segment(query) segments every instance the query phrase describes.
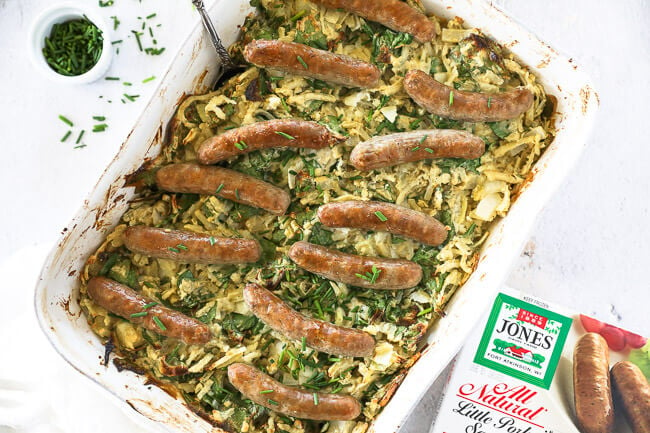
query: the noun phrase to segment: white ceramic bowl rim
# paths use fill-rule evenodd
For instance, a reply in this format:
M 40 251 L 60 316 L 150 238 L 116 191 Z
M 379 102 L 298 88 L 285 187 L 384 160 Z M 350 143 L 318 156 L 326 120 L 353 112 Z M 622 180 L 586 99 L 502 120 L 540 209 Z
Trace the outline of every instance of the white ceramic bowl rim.
M 54 5 L 42 11 L 34 21 L 31 27 L 28 50 L 33 64 L 43 75 L 53 81 L 61 83 L 89 83 L 102 77 L 109 68 L 112 58 L 112 46 L 109 29 L 103 17 L 85 5 L 69 2 Z M 102 52 L 98 61 L 92 68 L 83 74 L 75 76 L 67 76 L 59 74 L 49 66 L 42 53 L 45 37 L 49 35 L 54 24 L 64 22 L 71 19 L 81 18 L 85 16 L 102 31 L 103 39 Z

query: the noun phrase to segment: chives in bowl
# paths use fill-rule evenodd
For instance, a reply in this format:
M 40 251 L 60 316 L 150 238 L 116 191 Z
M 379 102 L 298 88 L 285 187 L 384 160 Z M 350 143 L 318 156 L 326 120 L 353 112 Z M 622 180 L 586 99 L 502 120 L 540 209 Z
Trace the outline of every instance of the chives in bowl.
M 102 17 L 93 10 L 92 6 L 86 6 L 73 3 L 65 3 L 48 8 L 42 12 L 32 25 L 30 41 L 30 51 L 33 63 L 44 75 L 54 81 L 64 83 L 89 83 L 102 77 L 110 65 L 112 54 L 112 49 L 108 27 Z
M 43 49 L 43 55 L 49 66 L 59 74 L 67 76 L 78 76 L 87 72 L 98 63 L 103 50 L 103 42 L 104 38 L 101 30 L 93 23 L 85 17 L 54 24 L 49 36 L 45 38 L 45 45 Z

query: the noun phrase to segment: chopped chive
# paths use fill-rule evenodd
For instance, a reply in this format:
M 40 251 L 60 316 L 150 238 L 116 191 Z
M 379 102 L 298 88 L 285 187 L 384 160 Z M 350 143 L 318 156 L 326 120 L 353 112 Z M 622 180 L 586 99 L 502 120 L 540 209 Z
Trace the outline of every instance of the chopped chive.
M 327 361 L 332 362 L 340 362 L 341 360 L 341 358 L 338 358 L 332 357 L 327 359 L 329 360 Z
M 180 250 L 187 251 L 188 249 L 189 248 L 185 245 L 183 244 L 179 244 L 175 247 L 178 248 Z
M 176 248 L 172 247 L 171 247 L 166 248 L 170 251 L 177 253 L 181 252 Z
M 75 144 L 79 144 L 85 132 L 85 130 L 81 130 L 79 134 L 75 143 Z
M 220 184 L 218 188 L 216 189 L 215 194 L 219 194 L 220 191 L 224 188 L 224 184 L 222 184 L 224 183 Z
M 162 322 L 157 316 L 153 316 L 153 320 L 158 327 L 163 331 L 166 331 L 167 329 L 165 325 Z
M 268 403 L 273 405 L 277 405 L 276 406 L 280 404 L 276 401 L 271 399 L 267 399 Z
M 150 303 L 149 303 L 143 306 L 143 307 L 145 310 L 157 305 L 159 304 L 156 302 L 152 302 Z
M 114 45 L 119 44 L 123 42 L 123 40 L 115 40 L 117 41 L 112 41 L 111 44 Z
M 490 97 L 492 96 L 488 97 L 487 103 L 487 107 L 490 108 L 491 108 L 491 103 L 492 97 Z
M 141 33 L 134 30 L 131 30 L 131 32 L 135 35 L 136 41 L 140 52 L 141 51 L 142 53 L 143 49 L 142 44 L 140 39 Z
M 61 138 L 60 142 L 64 142 L 68 139 L 72 132 L 73 131 L 68 130 L 65 135 Z
M 93 128 L 92 132 L 104 132 L 108 126 L 107 124 L 97 124 L 99 125 L 94 125 Z
M 146 15 L 146 19 L 150 19 L 155 17 L 157 14 L 155 13 L 153 13 L 151 14 L 147 16 Z
M 105 1 L 99 0 L 99 7 L 106 7 L 111 6 L 114 4 L 114 0 L 107 0 Z
M 295 22 L 304 16 L 307 12 L 307 10 L 304 10 L 303 8 L 303 10 L 299 12 L 289 19 L 293 22 Z
M 379 211 L 374 212 L 374 213 L 380 221 L 384 222 L 388 220 L 388 218 L 380 211 Z
M 143 80 L 142 79 L 142 83 L 147 83 L 151 81 L 155 80 L 156 77 L 154 76 L 152 76 L 147 78 Z
M 224 127 L 224 131 L 228 130 L 235 129 L 238 127 L 236 126 L 232 125 L 234 126 L 230 126 Z
M 240 200 L 239 190 L 237 189 L 235 189 L 235 196 L 237 200 Z
M 319 401 L 318 394 L 314 392 L 313 395 L 313 397 L 314 405 L 318 405 L 319 403 Z
M 449 106 L 453 105 L 454 99 L 454 92 L 452 91 L 450 91 L 449 98 Z
M 216 242 L 216 239 L 212 236 L 209 237 L 209 242 L 211 246 L 214 246 Z
M 276 131 L 275 133 L 281 136 L 290 140 L 295 140 L 295 137 L 292 136 L 286 133 L 280 131 Z
M 421 310 L 417 315 L 417 317 L 423 316 L 431 311 L 432 311 L 432 307 L 429 307 L 429 308 Z
M 301 350 L 304 351 L 306 350 L 306 337 L 303 336 L 301 340 Z
M 97 121 L 105 121 L 106 118 L 103 116 L 93 116 L 92 118 Z
M 419 141 L 419 144 L 422 144 L 428 137 L 428 135 L 424 135 Z
M 260 394 L 265 394 L 272 393 L 275 391 L 271 389 L 266 389 L 268 390 L 264 390 L 260 391 Z
M 121 79 L 118 77 L 105 77 L 105 80 L 114 81 L 118 81 Z
M 125 86 L 132 86 L 132 83 L 130 82 L 123 82 L 122 84 Z
M 305 69 L 309 69 L 308 65 L 307 64 L 303 59 L 302 57 L 298 55 L 297 58 L 297 59 Z
M 124 94 L 122 95 L 130 101 L 133 102 L 141 95 L 131 95 Z
M 429 153 L 433 154 L 435 152 L 430 148 L 425 148 L 424 150 Z
M 247 146 L 245 142 L 243 142 L 245 141 L 235 142 L 234 146 L 240 150 L 243 150 L 247 148 Z
M 113 21 L 113 29 L 116 30 L 119 26 L 121 22 L 119 20 L 116 16 L 112 16 L 110 17 Z
M 130 317 L 134 318 L 139 317 L 143 317 L 147 315 L 148 313 L 145 311 L 141 311 L 143 312 L 139 312 L 131 314 Z
M 69 126 L 72 127 L 74 126 L 73 122 L 71 121 L 66 117 L 62 115 L 59 115 L 58 118 Z
M 416 151 L 420 149 L 420 146 L 416 146 L 410 150 L 415 151 Z

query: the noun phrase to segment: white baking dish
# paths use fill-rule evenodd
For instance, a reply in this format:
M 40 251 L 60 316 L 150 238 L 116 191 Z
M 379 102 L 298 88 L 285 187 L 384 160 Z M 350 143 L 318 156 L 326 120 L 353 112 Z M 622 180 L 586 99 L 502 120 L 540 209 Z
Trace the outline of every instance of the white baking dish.
M 136 170 L 145 159 L 154 157 L 159 151 L 166 127 L 182 94 L 205 90 L 211 79 L 210 70 L 214 60 L 214 51 L 198 25 L 180 50 L 154 96 L 127 139 L 45 263 L 36 288 L 35 307 L 42 328 L 57 351 L 74 367 L 110 392 L 118 399 L 168 431 L 195 432 L 215 431 L 209 424 L 192 413 L 185 405 L 154 386 L 146 386 L 144 377 L 125 371 L 118 373 L 113 365 L 104 366 L 100 363 L 104 348 L 88 326 L 78 307 L 78 273 L 89 255 L 97 248 L 105 235 L 118 221 L 134 194 L 133 189 L 124 187 L 125 177 Z M 467 283 L 454 297 L 447 310 L 447 315 L 437 323 L 428 338 L 428 345 L 421 358 L 413 367 L 393 398 L 370 428 L 375 432 L 392 433 L 396 431 L 424 393 L 457 351 L 507 275 L 512 262 L 517 256 L 537 215 L 566 176 L 585 147 L 586 140 L 598 103 L 597 96 L 586 77 L 576 65 L 528 32 L 488 2 L 473 0 L 423 0 L 426 6 L 437 15 L 450 18 L 456 15 L 462 17 L 468 25 L 478 27 L 511 50 L 540 77 L 548 92 L 558 99 L 557 137 L 534 168 L 533 174 L 506 217 L 495 225 L 482 253 L 478 267 Z M 226 43 L 231 44 L 236 39 L 239 25 L 250 10 L 247 0 L 221 0 L 213 8 L 217 28 Z

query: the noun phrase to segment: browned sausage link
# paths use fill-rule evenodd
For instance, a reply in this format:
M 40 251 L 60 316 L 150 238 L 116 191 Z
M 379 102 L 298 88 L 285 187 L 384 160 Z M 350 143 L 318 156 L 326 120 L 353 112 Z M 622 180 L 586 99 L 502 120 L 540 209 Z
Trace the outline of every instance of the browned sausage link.
M 460 91 L 440 83 L 427 73 L 417 70 L 411 70 L 405 75 L 404 82 L 405 90 L 416 103 L 431 113 L 445 118 L 473 122 L 488 122 L 512 119 L 522 114 L 532 106 L 533 100 L 533 95 L 528 89 L 520 88 L 500 93 L 485 93 Z
M 289 257 L 299 266 L 308 271 L 334 281 L 340 282 L 354 286 L 374 289 L 399 290 L 414 287 L 419 283 L 422 277 L 422 270 L 420 266 L 413 262 L 401 259 L 390 259 L 367 257 L 345 253 L 303 241 L 299 241 L 293 244 L 288 253 Z M 372 282 L 373 267 L 379 272 Z
M 214 195 L 240 203 L 264 209 L 276 215 L 283 215 L 290 204 L 291 198 L 289 193 L 273 185 L 254 177 L 226 168 L 210 166 L 204 166 L 193 163 L 181 163 L 169 165 L 160 169 L 156 174 L 156 181 L 159 188 L 166 191 L 185 193 L 205 194 Z
M 416 240 L 429 245 L 438 245 L 446 240 L 448 233 L 446 226 L 434 218 L 421 212 L 393 204 L 380 202 L 352 201 L 322 205 L 318 210 L 318 217 L 321 223 L 329 227 L 346 227 L 377 231 L 385 231 Z
M 345 420 L 352 420 L 358 417 L 361 411 L 361 405 L 355 398 L 345 395 L 309 391 L 296 387 L 289 387 L 277 381 L 270 376 L 249 365 L 235 362 L 228 367 L 228 378 L 232 385 L 250 400 L 273 411 L 298 418 L 324 421 Z
M 261 247 L 257 241 L 249 239 L 215 237 L 205 234 L 148 227 L 144 226 L 133 226 L 124 231 L 124 242 L 126 247 L 133 252 L 152 257 L 172 260 L 184 263 L 219 264 L 228 264 L 251 263 L 258 261 L 261 256 Z
M 333 53 L 329 51 L 313 48 L 304 44 L 271 40 L 255 40 L 245 45 L 244 56 L 247 61 L 259 67 L 270 68 L 281 72 L 318 79 L 348 87 L 373 88 L 379 85 L 381 73 L 377 66 L 349 56 Z
M 197 155 L 198 161 L 202 164 L 213 164 L 231 157 L 251 152 L 256 150 L 277 147 L 291 147 L 317 149 L 323 148 L 343 142 L 346 138 L 333 133 L 326 127 L 315 122 L 289 119 L 278 119 L 274 120 L 263 121 L 233 129 L 208 139 L 201 144 Z
M 268 290 L 256 284 L 248 284 L 244 290 L 244 298 L 247 305 L 256 316 L 271 328 L 291 339 L 300 341 L 303 337 L 307 346 L 329 354 L 356 357 L 369 357 L 373 355 L 375 343 L 374 338 L 369 334 L 360 330 L 338 326 L 325 321 L 309 318 L 294 310 L 279 298 Z
M 368 20 L 377 22 L 393 30 L 411 34 L 420 42 L 429 42 L 436 36 L 436 28 L 435 23 L 430 20 L 423 14 L 406 3 L 398 0 L 311 0 L 315 3 L 334 9 L 343 9 L 359 15 Z
M 356 168 L 363 171 L 392 166 L 408 162 L 413 162 L 421 160 L 439 158 L 455 158 L 474 159 L 479 157 L 485 152 L 485 145 L 482 139 L 466 131 L 441 129 L 439 130 L 422 130 L 378 136 L 372 138 L 355 146 L 350 155 L 350 162 Z
M 211 338 L 211 333 L 208 326 L 193 318 L 189 317 L 184 314 L 161 305 L 153 305 L 152 300 L 143 296 L 126 286 L 105 277 L 94 277 L 87 283 L 87 292 L 90 298 L 98 305 L 115 314 L 158 334 L 181 340 L 188 344 L 200 344 L 207 343 Z
M 617 395 L 622 404 L 628 420 L 634 433 L 650 433 L 650 384 L 639 367 L 628 361 L 623 361 L 616 364 L 611 370 L 612 384 Z
M 573 379 L 574 383 L 574 396 L 576 415 L 581 433 L 612 433 L 614 425 L 614 416 L 609 373 L 609 350 L 606 341 L 597 333 L 586 333 L 578 342 L 574 351 Z

